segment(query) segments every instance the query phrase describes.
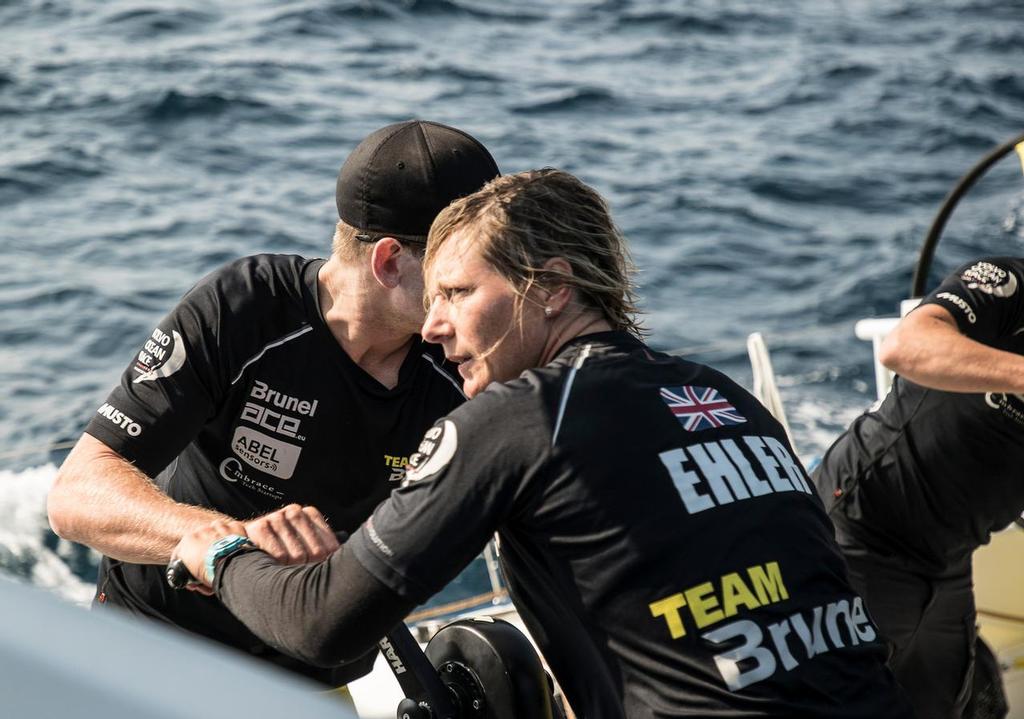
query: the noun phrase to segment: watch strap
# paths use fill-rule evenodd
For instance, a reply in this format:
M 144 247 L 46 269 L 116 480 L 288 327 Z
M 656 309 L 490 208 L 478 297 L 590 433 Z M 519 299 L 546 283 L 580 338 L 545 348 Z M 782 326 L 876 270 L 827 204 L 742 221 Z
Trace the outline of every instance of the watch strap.
M 204 565 L 209 583 L 213 586 L 217 563 L 222 559 L 239 551 L 256 546 L 247 537 L 240 535 L 229 535 L 219 539 L 210 545 L 206 555 Z

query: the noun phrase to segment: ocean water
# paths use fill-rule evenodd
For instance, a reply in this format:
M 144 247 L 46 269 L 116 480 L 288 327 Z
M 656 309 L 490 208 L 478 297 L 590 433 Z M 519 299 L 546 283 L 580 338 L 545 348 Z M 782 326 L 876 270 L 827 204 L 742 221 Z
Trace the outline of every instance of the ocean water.
M 853 337 L 854 320 L 891 313 L 907 293 L 919 245 L 938 205 L 957 178 L 991 147 L 1024 130 L 1024 6 L 1017 0 L 789 0 L 785 2 L 624 0 L 503 3 L 497 0 L 241 1 L 230 3 L 55 0 L 0 0 L 0 550 L 0 570 L 80 602 L 88 600 L 96 555 L 54 537 L 45 524 L 45 496 L 63 445 L 77 436 L 150 329 L 197 278 L 231 258 L 256 252 L 327 253 L 334 221 L 333 186 L 338 167 L 358 140 L 381 125 L 417 116 L 460 126 L 485 141 L 506 173 L 549 165 L 575 172 L 605 195 L 633 247 L 653 345 L 682 352 L 750 382 L 743 338 L 754 330 L 766 335 L 801 455 L 817 455 L 874 396 L 870 348 Z M 1024 179 L 1012 158 L 995 167 L 958 208 L 937 255 L 931 285 L 953 265 L 983 253 L 1019 253 L 1024 242 Z

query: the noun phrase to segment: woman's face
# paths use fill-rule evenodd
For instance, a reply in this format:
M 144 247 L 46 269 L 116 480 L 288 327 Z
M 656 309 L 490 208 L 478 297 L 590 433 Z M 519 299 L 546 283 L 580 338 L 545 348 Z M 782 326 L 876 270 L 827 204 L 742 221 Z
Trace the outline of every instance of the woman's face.
M 540 365 L 547 330 L 542 309 L 529 299 L 524 302 L 522 324 L 516 323 L 514 312 L 516 295 L 510 283 L 490 266 L 480 254 L 480 244 L 471 229 L 454 232 L 438 250 L 426 282 L 426 290 L 430 305 L 421 335 L 428 341 L 442 345 L 448 360 L 457 363 L 467 396 L 472 397 L 481 392 L 492 382 L 501 382 L 516 378 L 523 370 Z

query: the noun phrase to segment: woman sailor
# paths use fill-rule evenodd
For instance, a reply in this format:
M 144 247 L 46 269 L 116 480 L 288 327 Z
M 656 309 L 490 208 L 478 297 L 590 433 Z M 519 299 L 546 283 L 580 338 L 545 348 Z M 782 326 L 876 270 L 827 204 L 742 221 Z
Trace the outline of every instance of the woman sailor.
M 422 334 L 457 363 L 471 399 L 428 431 L 402 485 L 345 544 L 321 564 L 283 567 L 239 538 L 210 544 L 239 529 L 222 523 L 183 538 L 176 552 L 238 617 L 266 641 L 309 662 L 329 664 L 357 656 L 460 571 L 497 531 L 513 599 L 577 716 L 639 719 L 671 716 L 910 717 L 907 701 L 884 665 L 886 650 L 847 576 L 830 524 L 780 426 L 750 394 L 716 370 L 651 350 L 639 337 L 626 247 L 599 194 L 567 173 L 549 169 L 502 177 L 444 210 L 432 225 L 424 267 L 429 310 Z M 296 541 L 331 543 L 330 532 L 314 509 L 287 508 Z

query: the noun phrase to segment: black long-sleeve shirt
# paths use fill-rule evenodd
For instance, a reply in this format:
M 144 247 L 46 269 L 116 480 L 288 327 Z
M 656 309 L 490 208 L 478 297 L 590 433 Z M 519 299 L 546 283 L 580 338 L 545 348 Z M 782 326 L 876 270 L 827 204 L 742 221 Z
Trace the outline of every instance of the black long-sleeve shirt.
M 265 640 L 314 662 L 353 656 L 384 634 L 403 613 L 447 583 L 499 530 L 501 559 L 516 605 L 578 716 L 594 719 L 652 719 L 671 716 L 910 717 L 910 708 L 884 663 L 886 651 L 860 599 L 850 587 L 831 526 L 779 424 L 743 389 L 713 369 L 653 352 L 623 332 L 576 337 L 547 366 L 491 387 L 429 429 L 402 484 L 336 555 L 316 566 L 279 568 L 258 553 L 238 554 L 218 572 L 216 590 L 224 603 Z

